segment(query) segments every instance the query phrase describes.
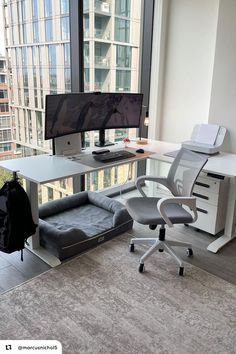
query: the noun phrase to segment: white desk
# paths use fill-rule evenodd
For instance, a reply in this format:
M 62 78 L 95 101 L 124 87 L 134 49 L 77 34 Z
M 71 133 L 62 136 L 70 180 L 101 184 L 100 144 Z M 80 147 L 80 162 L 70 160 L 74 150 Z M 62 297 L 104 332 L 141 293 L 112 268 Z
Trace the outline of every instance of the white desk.
M 74 192 L 80 191 L 79 179 L 78 177 L 93 171 L 108 168 L 130 162 L 148 158 L 171 163 L 174 158 L 164 156 L 165 153 L 179 149 L 181 145 L 157 141 L 149 141 L 148 145 L 137 145 L 134 141 L 129 144 L 130 148 L 144 148 L 145 154 L 139 154 L 134 158 L 108 163 L 95 163 L 92 158 L 89 162 L 88 154 L 82 154 L 77 161 L 70 160 L 66 157 L 61 157 L 46 155 L 40 155 L 12 160 L 0 161 L 0 167 L 13 172 L 18 172 L 18 174 L 26 179 L 26 190 L 30 200 L 34 221 L 38 224 L 38 185 L 69 177 L 73 177 L 73 187 Z M 225 229 L 225 234 L 210 244 L 207 249 L 212 252 L 216 253 L 221 248 L 235 237 L 235 226 L 234 222 L 236 194 L 236 154 L 221 153 L 210 158 L 204 168 L 204 172 L 209 172 L 224 176 L 230 177 L 230 183 Z M 44 249 L 39 246 L 39 235 L 37 230 L 36 234 L 30 238 L 30 249 L 42 259 L 52 266 L 60 264 L 59 260 L 50 254 Z M 116 145 L 112 148 L 118 148 L 122 146 Z
M 86 174 L 90 172 L 139 160 L 147 158 L 150 154 L 149 152 L 142 154 L 137 154 L 137 156 L 133 158 L 120 161 L 106 163 L 100 163 L 95 161 L 90 154 L 86 153 L 79 155 L 77 160 L 73 161 L 67 157 L 60 156 L 40 155 L 30 157 L 8 160 L 4 161 L 0 161 L 0 167 L 1 167 L 11 172 L 17 172 L 18 175 L 26 179 L 26 190 L 31 204 L 32 214 L 35 223 L 38 224 L 39 220 L 38 209 L 38 185 L 70 177 L 73 177 L 73 192 L 79 192 L 80 190 L 79 176 Z M 39 245 L 39 231 L 37 227 L 36 233 L 29 240 L 29 249 L 51 266 L 55 266 L 61 263 L 58 258 L 52 255 Z M 117 143 L 113 148 L 122 148 Z

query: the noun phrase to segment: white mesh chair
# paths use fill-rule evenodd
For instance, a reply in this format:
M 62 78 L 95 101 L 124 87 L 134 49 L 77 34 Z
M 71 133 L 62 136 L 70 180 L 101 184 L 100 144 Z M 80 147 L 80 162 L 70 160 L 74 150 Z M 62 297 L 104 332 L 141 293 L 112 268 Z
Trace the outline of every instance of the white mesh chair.
M 197 219 L 196 198 L 191 197 L 194 184 L 200 172 L 207 161 L 206 157 L 195 153 L 186 149 L 181 148 L 177 154 L 169 170 L 167 178 L 160 178 L 153 176 L 141 176 L 137 178 L 136 183 L 137 188 L 142 196 L 128 199 L 126 205 L 128 212 L 135 221 L 141 224 L 148 225 L 153 231 L 160 224 L 159 234 L 159 238 L 137 238 L 131 239 L 130 246 L 130 251 L 134 253 L 134 245 L 146 243 L 151 245 L 147 252 L 140 258 L 139 271 L 143 273 L 145 260 L 156 251 L 164 252 L 164 250 L 174 257 L 179 265 L 179 275 L 183 275 L 184 269 L 182 260 L 177 256 L 172 247 L 186 247 L 188 256 L 193 256 L 192 246 L 190 243 L 186 243 L 168 240 L 165 239 L 165 224 L 172 228 L 174 224 L 187 224 L 195 222 Z M 142 188 L 145 181 L 152 181 L 164 185 L 172 194 L 172 196 L 163 198 L 149 197 L 145 194 Z

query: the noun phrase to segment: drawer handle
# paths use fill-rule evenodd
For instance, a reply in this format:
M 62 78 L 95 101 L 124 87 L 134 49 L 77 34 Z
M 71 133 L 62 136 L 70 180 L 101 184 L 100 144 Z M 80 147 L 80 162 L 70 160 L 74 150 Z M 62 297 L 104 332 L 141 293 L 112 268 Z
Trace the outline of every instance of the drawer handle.
M 202 212 L 200 213 L 208 214 L 208 211 L 200 208 L 197 208 L 197 211 Z
M 209 200 L 209 197 L 198 193 L 193 192 L 192 194 L 197 197 L 201 198 L 202 199 Z
M 206 188 L 210 188 L 210 185 L 200 182 L 196 181 L 195 184 L 199 186 L 205 187 Z

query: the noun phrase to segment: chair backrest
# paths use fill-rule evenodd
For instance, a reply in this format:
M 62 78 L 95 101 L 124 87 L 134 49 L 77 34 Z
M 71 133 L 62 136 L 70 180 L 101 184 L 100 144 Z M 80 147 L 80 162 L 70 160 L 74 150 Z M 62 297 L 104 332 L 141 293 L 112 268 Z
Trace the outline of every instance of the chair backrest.
M 208 159 L 206 157 L 183 148 L 181 148 L 175 158 L 170 168 L 167 178 L 168 186 L 174 196 L 191 196 L 194 185 L 195 182 L 204 165 L 205 165 Z

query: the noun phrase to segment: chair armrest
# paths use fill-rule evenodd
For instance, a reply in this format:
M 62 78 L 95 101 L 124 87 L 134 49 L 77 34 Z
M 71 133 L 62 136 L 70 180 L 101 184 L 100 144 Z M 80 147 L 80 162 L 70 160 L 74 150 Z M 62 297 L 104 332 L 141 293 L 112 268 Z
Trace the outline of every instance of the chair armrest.
M 166 214 L 165 210 L 165 206 L 168 204 L 178 204 L 182 205 L 183 204 L 189 207 L 190 209 L 194 214 L 193 218 L 193 222 L 195 222 L 196 221 L 198 216 L 197 213 L 196 202 L 196 198 L 192 197 L 168 197 L 166 198 L 162 198 L 158 201 L 157 206 L 157 208 L 161 216 L 169 227 L 173 227 L 173 223 L 170 220 Z
M 139 176 L 136 180 L 136 183 L 135 183 L 138 190 L 141 194 L 143 197 L 147 197 L 147 196 L 144 192 L 142 188 L 142 184 L 146 181 L 152 181 L 163 185 L 167 188 L 169 189 L 167 181 L 167 178 L 163 177 L 150 176 L 144 175 L 143 176 Z

